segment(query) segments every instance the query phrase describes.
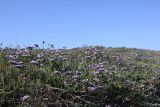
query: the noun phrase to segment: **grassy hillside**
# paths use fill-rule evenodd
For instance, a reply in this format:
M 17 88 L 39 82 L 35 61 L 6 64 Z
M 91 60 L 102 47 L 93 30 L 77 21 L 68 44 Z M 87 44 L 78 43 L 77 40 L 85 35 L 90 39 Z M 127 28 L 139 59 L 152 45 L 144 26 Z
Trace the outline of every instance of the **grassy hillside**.
M 41 49 L 36 45 L 32 47 L 22 48 L 8 48 L 0 49 L 0 103 L 1 107 L 15 106 L 16 107 L 103 107 L 107 105 L 113 107 L 159 107 L 160 105 L 160 52 L 156 51 L 138 49 L 118 48 L 107 48 L 100 46 L 85 46 L 80 48 L 68 49 L 57 49 L 51 48 L 45 49 Z

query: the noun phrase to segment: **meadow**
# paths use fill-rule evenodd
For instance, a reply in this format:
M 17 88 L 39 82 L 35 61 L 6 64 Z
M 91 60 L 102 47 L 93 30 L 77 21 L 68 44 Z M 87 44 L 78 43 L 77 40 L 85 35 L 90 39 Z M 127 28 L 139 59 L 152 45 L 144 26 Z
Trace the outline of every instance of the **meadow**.
M 159 107 L 160 105 L 160 51 L 155 51 L 132 48 L 117 48 L 98 46 L 84 46 L 71 49 L 64 48 L 60 49 L 54 49 L 54 45 L 51 45 L 47 48 L 40 48 L 36 43 L 34 46 L 23 48 L 18 47 L 16 48 L 0 48 L 0 107 Z

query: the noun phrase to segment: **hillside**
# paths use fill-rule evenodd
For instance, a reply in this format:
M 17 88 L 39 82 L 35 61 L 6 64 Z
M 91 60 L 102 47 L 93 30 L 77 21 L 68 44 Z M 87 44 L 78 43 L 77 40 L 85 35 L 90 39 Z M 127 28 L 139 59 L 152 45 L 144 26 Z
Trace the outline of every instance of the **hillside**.
M 158 51 L 147 50 L 131 48 L 108 48 L 101 46 L 87 46 L 71 49 L 55 49 L 53 48 L 41 49 L 36 44 L 35 46 L 24 48 L 6 48 L 0 49 L 0 102 L 1 107 L 15 106 L 16 107 L 30 107 L 28 106 L 35 107 L 104 107 L 102 106 L 110 107 L 108 106 L 115 107 L 160 107 L 160 52 Z

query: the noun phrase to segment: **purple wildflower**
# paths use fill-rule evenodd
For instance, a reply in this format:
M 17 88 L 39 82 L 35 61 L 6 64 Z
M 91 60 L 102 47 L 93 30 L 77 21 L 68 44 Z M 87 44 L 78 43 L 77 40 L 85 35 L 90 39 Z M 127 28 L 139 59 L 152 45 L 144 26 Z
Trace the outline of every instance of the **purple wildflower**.
M 98 89 L 95 87 L 88 87 L 88 91 L 93 92 L 94 92 Z
M 30 96 L 26 95 L 22 97 L 21 96 L 21 100 L 22 102 L 26 101 L 29 97 Z
M 38 62 L 38 61 L 33 60 L 29 63 L 34 64 L 36 64 L 37 66 Z
M 67 71 L 62 74 L 67 75 L 71 74 L 71 72 L 69 71 Z
M 21 64 L 19 65 L 15 65 L 15 67 L 19 68 L 23 68 L 24 67 L 23 63 L 21 66 Z
M 105 70 L 105 68 L 99 68 L 99 70 L 98 68 L 99 72 L 104 72 Z
M 22 65 L 24 63 L 21 61 L 15 63 L 18 65 Z
M 82 79 L 77 75 L 76 75 L 72 77 L 76 83 L 77 82 L 78 82 Z

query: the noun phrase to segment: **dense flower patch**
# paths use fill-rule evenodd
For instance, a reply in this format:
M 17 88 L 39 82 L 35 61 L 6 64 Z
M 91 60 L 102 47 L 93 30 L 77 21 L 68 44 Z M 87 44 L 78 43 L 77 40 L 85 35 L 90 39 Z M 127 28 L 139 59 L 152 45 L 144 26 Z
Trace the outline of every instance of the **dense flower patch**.
M 36 43 L 33 47 L 21 48 L 6 48 L 0 49 L 0 103 L 1 107 L 12 106 L 51 107 L 103 107 L 107 106 L 116 107 L 147 107 L 153 106 L 157 107 L 160 106 L 160 52 L 145 50 L 136 49 L 118 48 L 107 48 L 100 46 L 85 46 L 80 48 L 68 49 L 54 49 L 53 44 L 50 48 L 44 49 L 46 48 L 41 49 Z M 43 41 L 43 46 L 45 43 Z

